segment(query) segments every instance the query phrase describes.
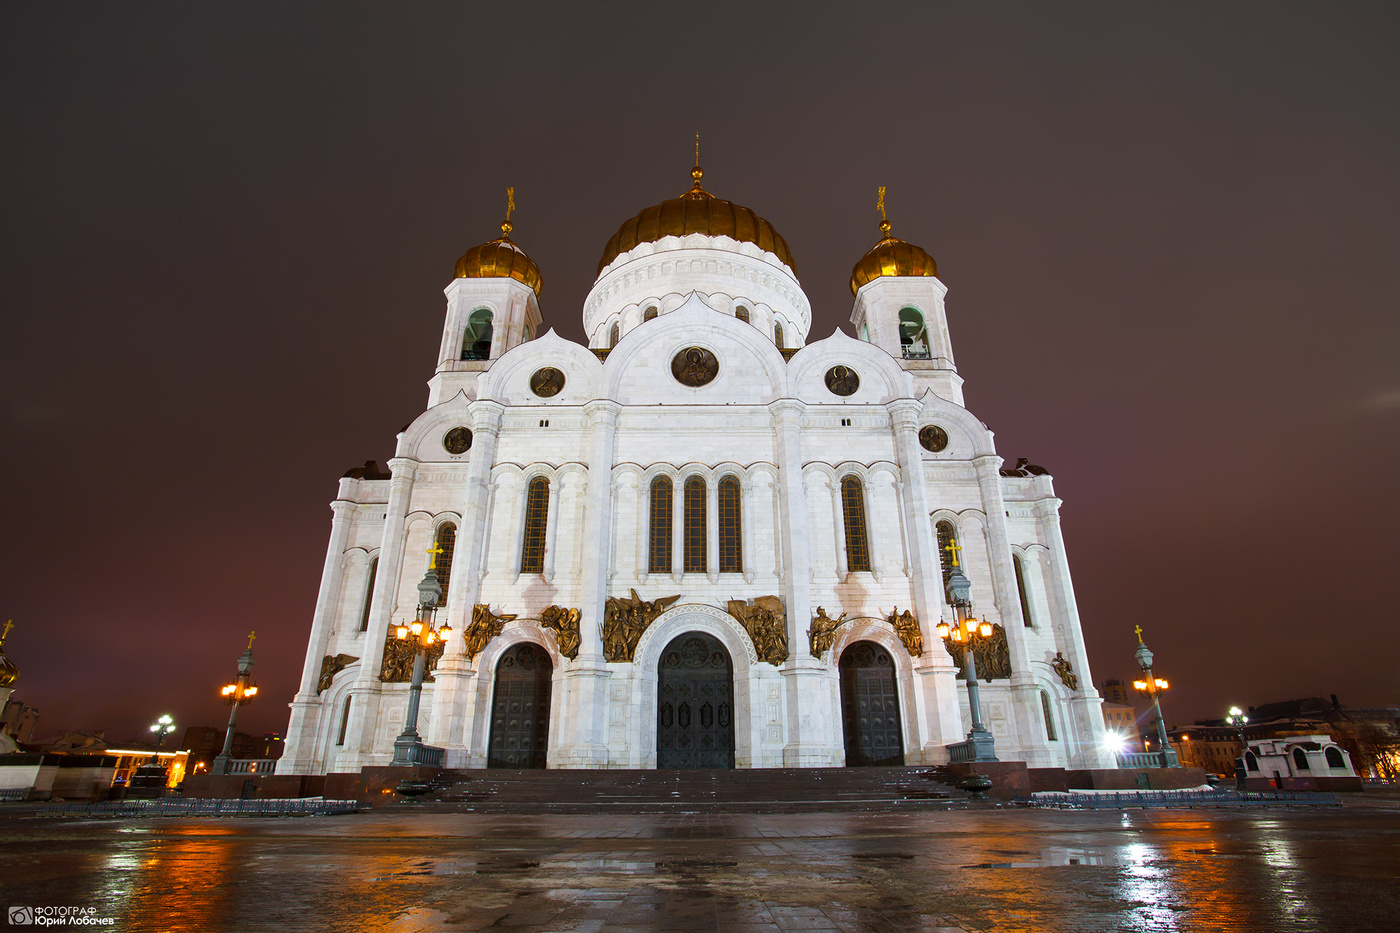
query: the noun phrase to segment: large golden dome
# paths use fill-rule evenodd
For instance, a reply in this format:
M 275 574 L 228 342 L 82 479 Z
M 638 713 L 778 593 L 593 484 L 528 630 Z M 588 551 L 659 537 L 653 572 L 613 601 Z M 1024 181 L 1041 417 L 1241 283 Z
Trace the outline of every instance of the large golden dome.
M 795 273 L 795 264 L 785 241 L 770 223 L 748 208 L 712 196 L 701 187 L 702 169 L 697 165 L 692 171 L 694 186 L 683 195 L 648 208 L 624 223 L 608 242 L 598 265 L 599 273 L 619 256 L 642 243 L 653 242 L 667 236 L 683 236 L 695 233 L 711 236 L 726 236 L 738 241 L 749 242 L 775 255 Z
M 873 248 L 869 250 L 853 268 L 850 285 L 853 296 L 857 293 L 860 287 L 881 276 L 937 276 L 937 268 L 934 258 L 920 247 L 891 236 L 889 221 L 882 221 L 880 228 L 884 236 Z
M 516 279 L 532 289 L 539 298 L 542 288 L 542 280 L 539 268 L 518 245 L 508 238 L 513 226 L 508 220 L 501 224 L 502 237 L 469 249 L 456 263 L 456 278 L 507 277 Z

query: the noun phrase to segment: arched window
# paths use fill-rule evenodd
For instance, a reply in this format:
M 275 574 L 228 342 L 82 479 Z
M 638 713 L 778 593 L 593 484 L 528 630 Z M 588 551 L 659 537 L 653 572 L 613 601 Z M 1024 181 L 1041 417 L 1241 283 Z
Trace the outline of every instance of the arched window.
M 750 320 L 750 314 L 749 309 L 743 306 L 739 306 L 736 310 L 735 315 L 738 320 L 748 323 Z
M 523 337 L 522 342 L 528 342 L 533 339 L 533 331 L 531 326 L 527 324 L 523 329 Z
M 784 332 L 781 322 L 775 322 L 774 327 L 774 335 L 775 345 L 781 350 L 784 346 Z
M 669 476 L 656 476 L 650 486 L 649 570 L 652 573 L 670 573 L 672 566 L 672 502 L 673 486 Z
M 906 307 L 899 312 L 899 334 L 903 358 L 914 359 L 930 359 L 931 353 L 923 316 L 918 310 Z
M 461 360 L 487 360 L 490 356 L 493 332 L 492 312 L 486 309 L 476 309 L 469 317 L 463 338 Z
M 609 348 L 615 347 L 620 339 L 620 322 L 614 322 L 610 328 L 609 337 Z
M 1248 771 L 1260 771 L 1256 755 L 1251 751 L 1247 751 L 1245 754 L 1246 767 Z
M 1013 553 L 1013 564 L 1023 616 L 1023 622 L 1026 627 L 1033 627 L 1033 622 L 1025 582 L 1021 556 Z
M 952 569 L 952 553 L 949 549 L 950 545 L 957 539 L 957 533 L 953 523 L 946 521 L 939 521 L 936 525 L 937 538 L 944 585 L 946 586 L 950 578 Z
M 851 473 L 841 480 L 841 490 L 848 572 L 867 572 L 871 570 L 865 511 L 863 497 L 863 490 L 859 477 Z
M 656 306 L 651 306 L 645 309 L 643 317 L 643 322 L 655 319 L 658 315 L 658 310 Z
M 718 520 L 720 573 L 739 573 L 743 571 L 741 535 L 741 484 L 734 475 L 727 475 L 720 480 L 718 487 Z
M 869 342 L 869 332 L 867 324 L 862 324 L 859 333 L 859 339 L 865 342 Z
M 684 485 L 684 533 L 683 548 L 685 572 L 703 572 L 707 571 L 706 486 L 704 479 L 698 476 L 691 476 Z
M 544 558 L 549 492 L 549 479 L 542 476 L 538 476 L 530 481 L 527 492 L 524 533 L 522 547 L 520 573 L 542 573 L 544 568 Z
M 1325 751 L 1325 758 L 1327 765 L 1330 769 L 1345 769 L 1346 765 L 1340 750 L 1334 746 L 1328 746 Z
M 347 695 L 343 706 L 336 744 L 338 746 L 344 746 L 346 736 L 353 695 Z
M 1306 753 L 1301 748 L 1294 748 L 1292 752 L 1292 757 L 1295 771 L 1306 771 L 1310 769 Z
M 436 546 L 435 551 L 440 549 L 442 553 L 434 553 L 435 560 L 434 565 L 437 578 L 441 587 L 441 592 L 437 604 L 439 608 L 446 606 L 450 581 L 453 554 L 455 549 L 456 525 L 448 521 L 439 527 L 435 541 Z
M 363 632 L 368 630 L 369 618 L 377 572 L 378 560 L 376 556 L 370 563 L 367 583 L 363 599 L 359 631 Z
M 1048 741 L 1057 741 L 1055 726 L 1049 697 L 1044 691 L 1040 691 L 1040 697 L 1047 735 Z

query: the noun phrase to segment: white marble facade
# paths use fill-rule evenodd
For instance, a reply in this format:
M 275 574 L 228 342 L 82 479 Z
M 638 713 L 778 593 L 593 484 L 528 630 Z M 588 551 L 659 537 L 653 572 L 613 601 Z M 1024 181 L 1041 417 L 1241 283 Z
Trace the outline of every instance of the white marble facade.
M 906 764 L 942 764 L 970 727 L 966 691 L 934 627 L 952 614 L 944 599 L 935 524 L 955 525 L 977 613 L 1006 628 L 1013 675 L 981 686 L 981 703 L 1000 758 L 1037 766 L 1110 767 L 1059 524 L 1059 505 L 1049 475 L 1004 476 L 991 431 L 965 408 L 948 332 L 944 286 L 935 276 L 882 275 L 858 287 L 851 328 L 810 342 L 811 306 L 790 266 L 753 242 L 695 233 L 641 243 L 605 265 L 584 305 L 587 348 L 544 329 L 535 289 L 510 275 L 457 277 L 448 288 L 446 321 L 426 410 L 399 435 L 390 478 L 343 478 L 334 503 L 329 547 L 279 774 L 345 771 L 388 762 L 405 713 L 408 686 L 380 681 L 382 650 L 391 625 L 412 616 L 429 546 L 443 522 L 458 526 L 445 610 L 456 634 L 424 690 L 419 730 L 452 767 L 485 767 L 496 662 L 521 640 L 541 645 L 553 663 L 547 748 L 549 768 L 651 768 L 657 765 L 657 666 L 664 645 L 683 632 L 704 631 L 721 641 L 733 661 L 736 767 L 841 766 L 845 761 L 838 665 L 843 650 L 864 640 L 880 644 L 894 661 Z M 606 600 L 634 589 L 646 600 L 680 596 L 644 633 L 630 664 L 604 660 L 600 630 Z M 725 609 L 729 599 L 782 598 L 790 654 L 779 666 L 759 659 L 745 630 Z M 706 483 L 709 555 L 705 572 L 680 572 L 681 486 L 694 474 Z M 649 488 L 658 474 L 673 478 L 675 572 L 649 573 Z M 737 477 L 741 490 L 742 570 L 718 572 L 715 489 L 724 476 Z M 550 481 L 543 571 L 521 573 L 526 488 L 539 475 Z M 840 483 L 856 476 L 863 488 L 870 570 L 850 570 Z M 515 616 L 475 659 L 466 658 L 461 635 L 475 603 Z M 672 357 L 697 345 L 715 354 L 719 372 L 706 386 L 689 387 L 672 376 Z M 578 657 L 561 657 L 555 635 L 537 621 L 551 604 L 581 610 Z M 818 606 L 848 619 L 823 657 L 811 657 L 807 631 Z M 922 631 L 924 652 L 912 658 L 885 619 L 896 608 L 913 610 Z M 463 360 L 462 342 L 480 334 L 481 311 L 491 315 L 489 359 Z M 833 394 L 824 378 L 837 365 L 854 370 L 860 385 L 850 396 Z M 540 398 L 529 381 L 544 366 L 564 373 L 563 391 Z M 455 456 L 443 446 L 446 433 L 461 426 L 473 432 L 470 448 Z M 912 349 L 898 327 L 911 308 L 926 326 Z M 327 685 L 318 685 L 324 657 L 354 657 Z M 931 424 L 947 433 L 946 447 L 927 450 L 918 433 Z M 1060 652 L 1079 680 L 1072 691 L 1050 665 Z M 1029 617 L 1024 619 L 1014 560 L 1020 563 Z

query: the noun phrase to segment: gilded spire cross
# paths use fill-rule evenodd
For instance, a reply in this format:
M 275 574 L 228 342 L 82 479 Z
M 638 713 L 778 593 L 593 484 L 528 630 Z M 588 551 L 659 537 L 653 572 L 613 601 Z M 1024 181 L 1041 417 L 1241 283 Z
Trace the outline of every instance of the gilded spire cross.
M 247 649 L 251 650 L 253 642 L 256 636 L 254 631 L 250 631 Z
M 443 554 L 444 550 L 441 545 L 435 542 L 432 547 L 428 548 L 426 553 L 430 555 L 430 570 L 435 570 L 437 556 Z
M 891 226 L 887 219 L 885 207 L 885 199 L 886 187 L 881 185 L 878 189 L 878 197 L 877 208 L 881 216 L 881 222 L 879 226 L 882 232 L 888 235 Z
M 959 567 L 958 552 L 963 548 L 956 543 L 956 538 L 950 537 L 948 545 L 943 548 L 950 554 L 952 565 L 954 567 Z
M 1143 644 L 1142 634 L 1143 628 L 1139 625 L 1135 627 L 1135 632 L 1138 638 L 1139 644 Z
M 501 225 L 503 236 L 507 237 L 514 227 L 509 217 L 515 208 L 513 197 L 513 187 L 508 187 L 507 190 L 508 201 L 506 219 Z
M 3 632 L 0 632 L 0 645 L 4 645 L 3 644 L 13 626 L 12 620 L 7 620 L 4 627 Z

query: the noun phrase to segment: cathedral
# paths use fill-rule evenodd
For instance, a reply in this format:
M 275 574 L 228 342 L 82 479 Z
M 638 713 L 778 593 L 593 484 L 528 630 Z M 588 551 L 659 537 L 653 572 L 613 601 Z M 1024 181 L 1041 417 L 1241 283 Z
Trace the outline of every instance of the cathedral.
M 500 237 L 468 250 L 457 263 L 425 410 L 401 432 L 386 471 L 371 461 L 341 478 L 305 660 L 278 774 L 321 774 L 390 763 L 406 725 L 421 734 L 425 762 L 451 768 L 774 768 L 936 764 L 973 760 L 973 732 L 982 734 L 998 760 L 1065 768 L 1113 768 L 1084 644 L 1050 475 L 1025 461 L 1004 469 L 989 429 L 964 407 L 945 305 L 946 289 L 928 252 L 891 235 L 890 223 L 851 271 L 851 331 L 810 340 L 811 310 L 786 241 L 765 218 L 708 192 L 697 164 L 689 190 L 626 219 L 605 246 L 582 312 L 588 346 L 560 338 L 541 317 L 541 270 L 512 239 L 509 210 Z

